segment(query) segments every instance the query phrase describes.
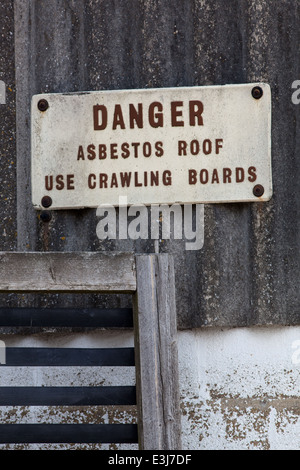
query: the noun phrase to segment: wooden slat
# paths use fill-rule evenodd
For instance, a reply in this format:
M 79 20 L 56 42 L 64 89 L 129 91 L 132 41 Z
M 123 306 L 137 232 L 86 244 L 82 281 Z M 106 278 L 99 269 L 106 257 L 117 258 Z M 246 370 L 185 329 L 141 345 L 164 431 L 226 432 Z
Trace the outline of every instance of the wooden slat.
M 87 327 L 120 328 L 133 326 L 133 314 L 131 308 L 109 309 L 85 308 L 48 308 L 44 309 L 38 308 L 23 308 L 0 308 L 0 326 L 3 327 L 55 327 Z
M 22 348 L 6 347 L 6 363 L 0 367 L 15 366 L 134 366 L 135 363 L 134 348 L 104 348 L 100 349 L 96 348 L 42 348 L 34 347 Z
M 131 293 L 136 291 L 135 258 L 132 253 L 112 253 L 86 252 L 82 253 L 70 252 L 0 252 L 0 292 L 50 292 L 106 292 L 110 293 L 117 292 Z
M 137 425 L 133 424 L 80 424 L 0 424 L 0 443 L 137 443 Z
M 112 386 L 90 387 L 13 387 L 0 387 L 0 406 L 75 406 L 118 405 L 136 405 L 136 390 L 135 386 Z
M 172 257 L 165 255 L 138 255 L 136 260 L 137 272 L 137 292 L 134 299 L 135 315 L 134 313 L 137 387 L 137 400 L 139 412 L 139 432 L 140 448 L 144 450 L 181 450 L 181 430 L 179 400 L 179 387 L 176 316 L 175 289 L 174 270 Z

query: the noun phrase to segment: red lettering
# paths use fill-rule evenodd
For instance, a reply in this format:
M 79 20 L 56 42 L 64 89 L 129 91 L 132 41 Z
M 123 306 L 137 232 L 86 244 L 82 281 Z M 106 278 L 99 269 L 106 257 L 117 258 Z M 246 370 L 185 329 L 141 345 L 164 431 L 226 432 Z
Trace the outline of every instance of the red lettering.
M 178 141 L 178 154 L 179 156 L 183 155 L 187 155 L 187 142 L 185 141 Z
M 212 151 L 212 144 L 211 140 L 207 139 L 206 138 L 203 142 L 203 153 L 206 155 L 210 154 Z
M 118 187 L 118 183 L 116 173 L 112 173 L 111 180 L 111 184 L 110 186 L 111 188 L 116 187 L 116 188 Z
M 166 169 L 163 173 L 162 178 L 163 184 L 167 186 L 172 184 L 171 171 L 167 170 Z
M 219 154 L 219 149 L 222 148 L 223 140 L 224 139 L 216 139 L 215 144 L 216 142 L 216 154 Z
M 122 173 L 121 171 L 120 175 L 121 185 L 123 187 L 128 187 L 130 186 L 131 178 L 131 172 L 127 173 L 128 172 Z
M 153 186 L 158 186 L 159 184 L 159 172 L 157 171 L 155 172 L 151 171 L 150 176 L 150 185 Z
M 196 170 L 190 169 L 189 172 L 189 182 L 190 186 L 192 184 L 196 184 L 197 180 L 197 174 Z
M 90 160 L 94 160 L 96 158 L 95 145 L 91 144 L 89 146 L 88 144 L 87 151 L 88 151 L 87 158 Z
M 99 152 L 99 159 L 106 159 L 107 156 L 106 151 L 106 145 L 104 144 L 99 144 L 99 148 L 98 146 Z
M 244 181 L 245 173 L 243 168 L 238 167 L 235 169 L 236 177 L 236 182 L 239 183 Z
M 64 188 L 63 175 L 57 175 L 56 178 L 56 189 L 58 190 L 62 190 Z
M 231 169 L 227 168 L 223 168 L 223 183 L 231 183 L 231 176 L 232 172 Z
M 134 147 L 134 157 L 137 158 L 138 158 L 138 148 L 140 145 L 141 144 L 137 142 L 134 142 L 130 144 Z
M 152 152 L 152 150 L 150 142 L 145 142 L 143 145 L 143 153 L 144 157 L 150 157 Z
M 217 169 L 214 169 L 212 175 L 212 184 L 216 182 L 217 183 L 219 183 L 219 178 Z
M 114 130 L 119 126 L 122 128 L 120 129 L 125 129 L 125 126 L 122 111 L 121 105 L 117 104 L 116 103 L 115 108 L 113 120 L 113 124 L 112 129 Z
M 49 176 L 45 176 L 45 187 L 47 191 L 49 191 L 53 189 L 53 176 L 51 175 Z
M 93 114 L 94 126 L 94 130 L 102 130 L 106 128 L 107 124 L 107 108 L 103 105 L 95 105 L 93 108 Z M 101 122 L 99 122 L 99 112 L 101 112 Z
M 183 102 L 181 101 L 174 101 L 176 102 L 171 102 L 171 123 L 172 127 L 179 127 L 184 126 L 184 122 L 180 120 L 177 119 L 180 117 L 182 117 L 182 110 L 180 110 L 176 109 L 183 106 Z
M 139 187 L 142 186 L 142 182 L 141 184 L 138 180 L 138 172 L 134 172 L 134 183 L 135 187 Z
M 67 190 L 71 190 L 75 189 L 74 184 L 74 174 L 68 174 L 67 177 Z
M 256 172 L 256 168 L 252 166 L 248 168 L 248 172 L 249 176 L 248 178 L 249 182 L 255 182 L 257 178 Z
M 99 185 L 100 189 L 105 188 L 107 188 L 107 182 L 108 178 L 107 174 L 103 173 L 100 173 L 99 178 Z
M 203 168 L 200 172 L 200 176 L 199 177 L 201 184 L 207 184 L 209 176 L 208 174 L 208 170 L 204 169 Z
M 142 103 L 139 103 L 138 106 L 138 112 L 136 109 L 133 104 L 129 104 L 129 114 L 130 128 L 134 129 L 136 123 L 138 128 L 143 128 L 143 107 Z
M 130 155 L 129 146 L 130 145 L 126 142 L 122 144 L 121 147 L 122 152 L 121 155 L 122 158 L 128 158 Z
M 82 145 L 80 145 L 78 151 L 77 160 L 82 160 L 80 159 L 84 160 L 85 159 L 84 157 L 84 153 Z
M 110 145 L 110 158 L 112 159 L 116 159 L 118 158 L 117 149 L 117 145 L 118 144 L 114 143 Z
M 163 113 L 162 115 L 163 108 L 162 104 L 159 102 L 152 102 L 149 107 L 148 114 L 149 122 L 150 126 L 154 128 L 163 127 Z M 154 111 L 157 109 L 157 112 Z
M 203 125 L 203 119 L 202 115 L 203 111 L 203 103 L 200 101 L 190 101 L 189 104 L 189 120 L 190 126 L 195 126 L 196 124 L 196 119 L 197 121 L 197 125 Z
M 155 150 L 156 150 L 155 154 L 157 157 L 161 157 L 164 153 L 163 148 L 163 143 L 159 141 L 155 143 Z
M 96 187 L 96 175 L 94 174 L 90 174 L 88 177 L 88 185 L 89 189 L 95 189 Z
M 191 140 L 190 147 L 190 151 L 192 155 L 197 155 L 200 151 L 200 145 L 198 140 L 193 140 L 192 142 Z

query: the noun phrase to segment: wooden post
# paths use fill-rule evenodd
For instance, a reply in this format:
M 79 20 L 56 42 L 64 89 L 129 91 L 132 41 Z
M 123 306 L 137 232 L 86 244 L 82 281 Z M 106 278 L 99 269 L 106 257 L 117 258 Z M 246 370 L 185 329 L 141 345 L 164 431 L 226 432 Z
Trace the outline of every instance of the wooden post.
M 134 298 L 135 347 L 136 353 L 137 391 L 137 400 L 139 416 L 139 445 L 142 450 L 181 450 L 181 436 L 179 396 L 178 360 L 174 270 L 172 258 L 166 254 L 136 256 L 137 291 Z

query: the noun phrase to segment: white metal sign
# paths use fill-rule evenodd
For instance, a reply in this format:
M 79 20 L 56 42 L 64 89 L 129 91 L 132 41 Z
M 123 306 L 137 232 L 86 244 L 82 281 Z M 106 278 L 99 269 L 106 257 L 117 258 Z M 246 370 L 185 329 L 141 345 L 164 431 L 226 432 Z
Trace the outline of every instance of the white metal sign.
M 271 94 L 269 84 L 250 84 L 200 87 L 88 92 L 69 94 L 55 94 L 35 95 L 32 100 L 32 197 L 35 208 L 49 207 L 55 209 L 97 207 L 101 204 L 118 205 L 120 197 L 126 196 L 128 204 L 214 203 L 248 201 L 268 201 L 272 195 L 271 160 Z

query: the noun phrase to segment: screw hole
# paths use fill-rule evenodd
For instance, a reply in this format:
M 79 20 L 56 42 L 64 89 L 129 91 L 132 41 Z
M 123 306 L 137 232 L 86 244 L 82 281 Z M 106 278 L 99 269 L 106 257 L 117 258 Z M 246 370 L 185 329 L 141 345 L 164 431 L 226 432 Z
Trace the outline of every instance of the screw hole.
M 49 221 L 52 219 L 52 215 L 51 212 L 47 211 L 42 211 L 40 215 L 40 220 L 45 223 L 51 222 Z
M 39 100 L 38 104 L 38 108 L 41 112 L 45 112 L 48 109 L 49 105 L 48 101 L 46 99 L 43 99 Z
M 52 200 L 50 196 L 44 196 L 41 201 L 41 205 L 46 208 L 50 207 L 52 204 Z
M 253 194 L 257 197 L 261 197 L 264 193 L 264 188 L 263 186 L 258 184 L 259 185 L 255 185 L 253 189 Z
M 263 95 L 263 91 L 261 87 L 257 86 L 252 89 L 252 95 L 254 99 L 260 99 Z

